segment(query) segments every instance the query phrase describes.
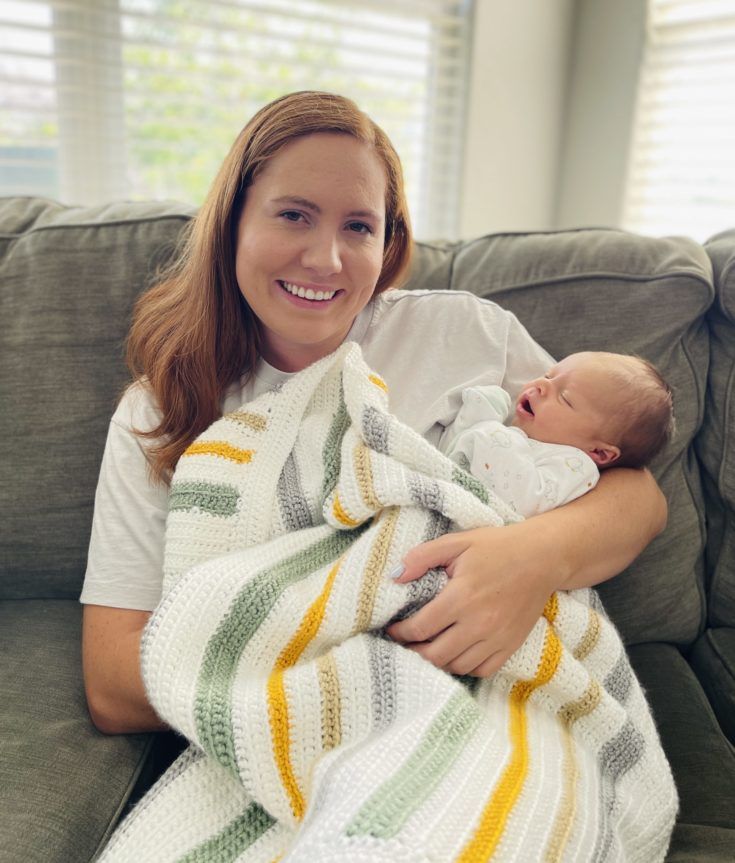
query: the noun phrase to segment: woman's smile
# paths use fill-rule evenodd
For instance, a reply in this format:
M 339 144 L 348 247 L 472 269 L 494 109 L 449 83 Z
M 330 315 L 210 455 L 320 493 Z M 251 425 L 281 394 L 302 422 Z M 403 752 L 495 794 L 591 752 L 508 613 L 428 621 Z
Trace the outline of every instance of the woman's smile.
M 311 304 L 328 302 L 333 299 L 342 292 L 317 286 L 298 284 L 279 279 L 280 286 L 294 299 L 305 299 Z

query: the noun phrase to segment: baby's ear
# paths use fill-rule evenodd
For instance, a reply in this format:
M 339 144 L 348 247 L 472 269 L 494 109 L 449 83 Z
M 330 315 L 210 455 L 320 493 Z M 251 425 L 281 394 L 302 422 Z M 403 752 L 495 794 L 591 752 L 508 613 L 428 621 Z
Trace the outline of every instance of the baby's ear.
M 596 448 L 587 452 L 588 454 L 599 468 L 603 468 L 611 466 L 620 458 L 621 452 L 618 447 L 610 444 L 601 444 Z

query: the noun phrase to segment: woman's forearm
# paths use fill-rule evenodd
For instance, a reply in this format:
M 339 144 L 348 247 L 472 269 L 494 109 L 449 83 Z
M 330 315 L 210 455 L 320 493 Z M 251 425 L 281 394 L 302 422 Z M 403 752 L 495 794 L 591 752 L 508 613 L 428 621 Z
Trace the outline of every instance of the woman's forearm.
M 590 492 L 570 503 L 533 518 L 532 523 L 548 540 L 549 549 L 558 542 L 559 555 L 556 588 L 569 589 L 593 586 L 614 576 L 627 567 L 665 526 L 667 517 L 667 502 L 649 471 L 620 468 L 604 471 L 597 486 Z
M 83 666 L 85 687 L 90 715 L 95 726 L 104 733 L 114 734 L 164 730 L 168 727 L 155 712 L 148 701 L 140 671 L 140 645 L 142 632 L 151 613 L 142 611 L 88 605 L 84 607 L 83 626 Z

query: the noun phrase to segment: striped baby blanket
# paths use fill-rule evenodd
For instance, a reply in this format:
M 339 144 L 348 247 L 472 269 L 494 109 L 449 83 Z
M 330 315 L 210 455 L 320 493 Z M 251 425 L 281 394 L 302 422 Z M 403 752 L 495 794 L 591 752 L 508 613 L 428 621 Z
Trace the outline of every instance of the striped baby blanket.
M 365 365 L 358 346 L 348 343 L 281 386 L 215 422 L 183 455 L 172 482 L 166 537 L 163 598 L 143 634 L 142 661 L 146 688 L 157 712 L 191 744 L 119 827 L 102 857 L 103 862 L 244 861 L 248 863 L 413 862 L 556 861 L 651 863 L 663 860 L 677 809 L 676 790 L 640 686 L 631 671 L 622 643 L 592 591 L 554 594 L 524 646 L 489 680 L 458 680 L 380 634 L 386 623 L 424 603 L 442 587 L 444 575 L 436 571 L 409 585 L 399 585 L 385 576 L 412 546 L 449 530 L 503 524 L 516 518 L 501 501 L 389 413 L 386 384 Z

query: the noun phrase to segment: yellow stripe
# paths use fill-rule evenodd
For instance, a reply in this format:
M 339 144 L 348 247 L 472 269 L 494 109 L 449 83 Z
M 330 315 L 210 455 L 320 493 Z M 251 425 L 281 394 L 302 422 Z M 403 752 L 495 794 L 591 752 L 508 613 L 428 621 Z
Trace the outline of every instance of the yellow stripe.
M 388 390 L 387 384 L 382 378 L 375 374 L 369 374 L 369 380 L 374 384 L 385 391 L 387 394 Z
M 363 632 L 369 629 L 373 612 L 376 594 L 380 585 L 384 579 L 384 572 L 389 552 L 392 544 L 399 513 L 397 506 L 382 511 L 379 522 L 380 526 L 363 571 L 360 592 L 358 599 L 353 633 Z
M 360 524 L 360 522 L 351 518 L 343 508 L 336 492 L 335 494 L 333 505 L 333 513 L 335 518 L 342 524 L 349 527 L 354 527 Z
M 585 659 L 591 652 L 598 642 L 600 633 L 600 619 L 598 614 L 591 607 L 588 612 L 588 623 L 584 634 L 578 645 L 574 649 L 573 654 L 574 658 L 581 661 Z
M 548 683 L 558 668 L 562 653 L 562 644 L 550 626 L 546 634 L 542 656 L 534 679 L 530 681 L 517 681 L 510 693 L 510 705 L 509 732 L 512 748 L 511 756 L 492 795 L 484 808 L 476 831 L 457 859 L 457 863 L 485 863 L 495 851 L 506 826 L 507 821 L 520 794 L 528 771 L 529 757 L 527 734 L 526 702 L 535 689 Z M 552 603 L 551 607 L 547 604 L 550 615 L 555 616 L 557 607 Z
M 291 742 L 287 698 L 283 681 L 284 670 L 294 665 L 317 632 L 322 622 L 328 599 L 341 562 L 341 559 L 331 570 L 320 594 L 306 612 L 297 630 L 276 661 L 274 671 L 270 676 L 267 683 L 269 721 L 275 760 L 283 786 L 289 798 L 294 816 L 298 821 L 303 818 L 305 802 L 294 773 L 290 755 Z
M 267 426 L 267 421 L 265 417 L 259 414 L 250 411 L 239 410 L 224 415 L 225 418 L 236 422 L 248 428 L 258 431 L 264 431 Z
M 317 661 L 317 671 L 321 700 L 322 747 L 325 752 L 330 751 L 341 744 L 341 699 L 339 678 L 336 664 L 332 651 L 319 657 Z
M 600 684 L 593 680 L 579 699 L 564 704 L 559 710 L 558 714 L 563 724 L 562 728 L 564 745 L 563 782 L 562 798 L 545 856 L 546 863 L 559 863 L 570 836 L 576 812 L 576 788 L 579 774 L 571 728 L 576 721 L 592 712 L 599 704 L 601 696 Z
M 553 625 L 555 622 L 559 609 L 558 596 L 555 592 L 549 597 L 542 613 L 549 623 Z
M 183 454 L 183 456 L 201 455 L 212 455 L 224 458 L 239 463 L 249 463 L 255 451 L 240 449 L 222 441 L 202 441 L 200 442 L 195 442 L 188 447 Z
M 370 451 L 364 443 L 360 442 L 355 448 L 353 452 L 353 465 L 359 488 L 364 502 L 367 507 L 376 512 L 380 509 L 382 505 L 375 493 L 370 456 Z

